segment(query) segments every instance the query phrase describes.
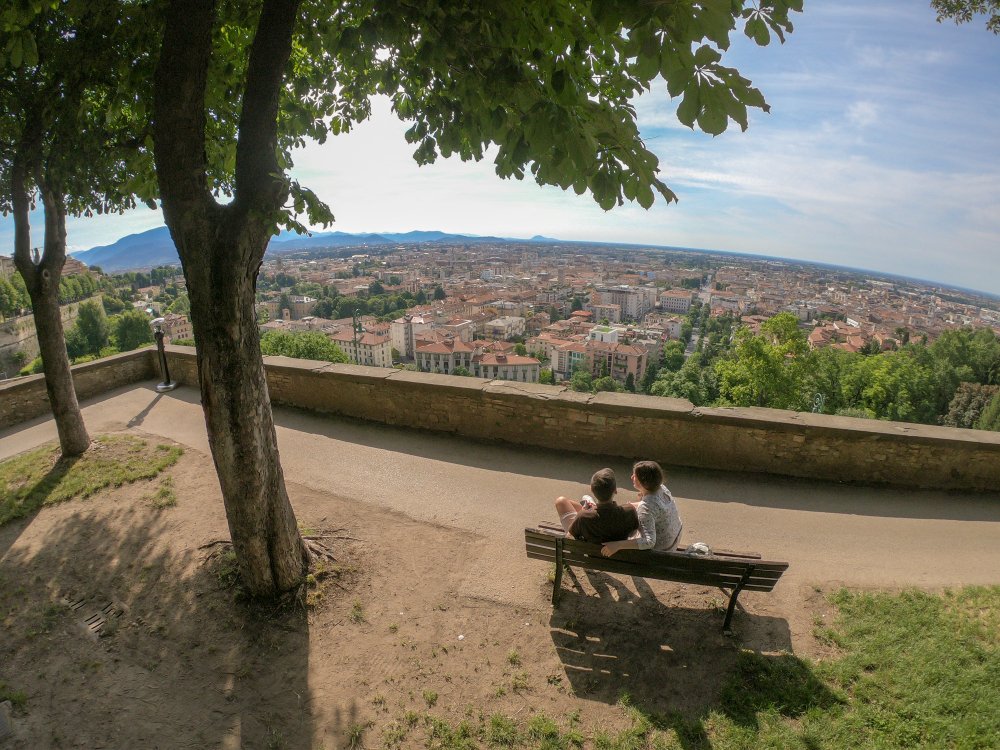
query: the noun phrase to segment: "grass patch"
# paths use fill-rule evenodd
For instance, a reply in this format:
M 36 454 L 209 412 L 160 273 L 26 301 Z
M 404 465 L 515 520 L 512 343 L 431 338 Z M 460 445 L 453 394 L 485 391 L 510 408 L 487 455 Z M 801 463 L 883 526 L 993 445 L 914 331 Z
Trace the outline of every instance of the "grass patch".
M 220 588 L 225 589 L 235 588 L 239 584 L 240 578 L 238 561 L 235 551 L 232 547 L 228 547 L 218 555 L 218 560 L 216 564 L 215 574 Z
M 177 498 L 174 489 L 172 477 L 166 476 L 160 482 L 158 490 L 148 498 L 151 505 L 157 509 L 163 509 L 173 507 L 177 504 Z
M 23 710 L 27 703 L 27 695 L 24 691 L 13 689 L 8 686 L 4 682 L 0 681 L 0 702 L 10 701 L 14 709 Z
M 131 435 L 99 436 L 81 457 L 61 459 L 57 444 L 48 444 L 0 463 L 0 526 L 33 513 L 43 506 L 91 496 L 104 489 L 153 478 L 177 461 L 184 451 L 179 446 L 155 445 Z

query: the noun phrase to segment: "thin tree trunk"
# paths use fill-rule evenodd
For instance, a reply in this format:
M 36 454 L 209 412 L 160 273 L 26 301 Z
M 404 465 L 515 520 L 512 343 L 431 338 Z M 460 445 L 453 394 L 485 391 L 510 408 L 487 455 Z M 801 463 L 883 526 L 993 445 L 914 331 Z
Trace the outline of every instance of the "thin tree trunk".
M 29 198 L 24 157 L 20 154 L 15 156 L 12 172 L 12 198 L 15 229 L 15 264 L 24 280 L 30 298 L 43 366 L 48 399 L 57 428 L 61 452 L 64 457 L 81 455 L 91 444 L 78 403 L 66 348 L 59 301 L 59 284 L 66 253 L 65 207 L 62 197 L 42 187 L 45 222 L 44 249 L 37 264 L 32 257 L 30 245 Z
M 202 399 L 211 450 L 221 485 L 231 535 L 245 588 L 256 596 L 272 596 L 299 585 L 307 569 L 309 553 L 299 533 L 283 480 L 254 311 L 256 272 L 263 257 L 277 212 L 288 192 L 275 160 L 277 103 L 283 71 L 289 57 L 297 0 L 265 1 L 250 58 L 237 153 L 236 193 L 231 205 L 219 206 L 208 191 L 204 148 L 206 79 L 216 4 L 202 0 L 175 0 L 169 9 L 155 84 L 154 115 L 154 149 L 164 217 L 180 256 L 189 292 Z

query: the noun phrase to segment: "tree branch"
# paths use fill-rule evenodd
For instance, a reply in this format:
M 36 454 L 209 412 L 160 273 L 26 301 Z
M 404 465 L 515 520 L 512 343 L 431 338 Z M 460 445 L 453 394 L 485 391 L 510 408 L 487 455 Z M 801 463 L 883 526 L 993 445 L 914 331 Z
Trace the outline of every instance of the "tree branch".
M 282 174 L 276 158 L 278 108 L 286 66 L 290 57 L 292 36 L 301 0 L 265 0 L 257 26 L 248 64 L 246 89 L 243 98 L 237 146 L 234 205 L 237 211 L 252 211 L 270 214 L 279 209 L 286 199 L 288 187 L 287 181 Z
M 208 68 L 212 50 L 212 33 L 216 18 L 216 0 L 172 0 L 167 8 L 163 41 L 154 79 L 153 131 L 154 141 L 154 155 L 164 212 L 169 224 L 179 222 L 190 210 L 215 204 L 208 189 L 205 145 L 206 129 L 205 105 Z
M 11 163 L 11 202 L 15 228 L 14 237 L 14 262 L 29 290 L 33 291 L 37 284 L 37 267 L 31 256 L 30 224 L 31 192 L 29 185 L 29 175 L 34 172 L 37 163 L 40 144 L 40 128 L 36 110 L 30 110 L 26 115 L 20 137 L 15 147 Z

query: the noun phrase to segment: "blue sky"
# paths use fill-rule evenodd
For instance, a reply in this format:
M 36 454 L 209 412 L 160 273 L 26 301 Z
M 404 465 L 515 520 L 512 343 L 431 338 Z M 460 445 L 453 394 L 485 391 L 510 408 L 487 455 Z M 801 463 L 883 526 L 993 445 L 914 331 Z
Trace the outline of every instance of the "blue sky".
M 338 220 L 332 228 L 350 232 L 424 229 L 524 237 L 539 234 L 565 239 L 644 243 L 729 250 L 832 263 L 915 277 L 1000 294 L 1000 38 L 988 33 L 981 18 L 969 25 L 937 24 L 928 0 L 894 0 L 882 2 L 808 2 L 786 44 L 760 48 L 740 37 L 726 58 L 765 92 L 772 113 L 753 112 L 747 133 L 734 126 L 719 138 L 692 132 L 677 122 L 663 82 L 636 102 L 642 135 L 660 158 L 662 175 L 681 200 L 677 205 L 657 204 L 649 211 L 630 205 L 605 213 L 589 197 L 497 178 L 489 161 L 465 163 L 452 159 L 417 168 L 402 135 L 406 127 L 390 113 L 386 101 L 375 102 L 374 117 L 351 133 L 296 153 L 293 175 L 329 202 Z M 72 249 L 84 249 L 162 224 L 159 213 L 143 209 L 121 216 L 69 220 L 68 237 Z M 10 220 L 0 220 L 0 247 L 13 245 Z

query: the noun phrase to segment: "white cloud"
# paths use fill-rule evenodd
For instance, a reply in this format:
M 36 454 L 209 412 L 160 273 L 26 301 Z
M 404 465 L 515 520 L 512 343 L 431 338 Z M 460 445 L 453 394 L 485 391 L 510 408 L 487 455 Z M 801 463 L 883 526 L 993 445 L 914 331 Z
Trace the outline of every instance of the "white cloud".
M 846 116 L 848 121 L 857 126 L 863 128 L 875 124 L 879 119 L 879 114 L 877 105 L 869 101 L 859 101 L 850 104 L 847 109 Z

